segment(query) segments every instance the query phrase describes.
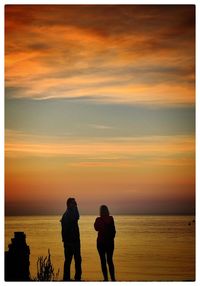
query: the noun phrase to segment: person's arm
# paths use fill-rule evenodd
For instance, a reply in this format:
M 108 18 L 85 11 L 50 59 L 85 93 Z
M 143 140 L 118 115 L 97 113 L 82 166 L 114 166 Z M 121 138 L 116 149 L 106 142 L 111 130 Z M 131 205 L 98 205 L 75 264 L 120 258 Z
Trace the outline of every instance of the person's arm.
M 61 220 L 61 224 L 62 230 L 61 229 L 62 239 L 63 243 L 66 238 L 67 233 L 69 229 L 70 222 L 69 218 L 66 214 L 64 215 L 63 216 Z
M 112 230 L 113 236 L 114 238 L 116 234 L 116 230 L 114 220 L 112 216 Z
M 103 230 L 104 226 L 104 225 L 100 217 L 96 218 L 94 225 L 94 227 L 96 231 L 100 231 Z
M 76 205 L 74 208 L 74 218 L 75 220 L 79 220 L 80 216 L 79 213 L 78 208 Z

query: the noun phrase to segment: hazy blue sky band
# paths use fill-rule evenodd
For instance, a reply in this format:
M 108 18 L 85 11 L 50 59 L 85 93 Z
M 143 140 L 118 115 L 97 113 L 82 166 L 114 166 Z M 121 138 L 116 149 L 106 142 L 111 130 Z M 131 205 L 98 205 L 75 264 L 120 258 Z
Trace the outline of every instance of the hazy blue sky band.
M 92 137 L 106 137 L 141 136 L 194 134 L 195 130 L 195 109 L 193 106 L 175 107 L 170 107 L 142 106 L 126 104 L 108 104 L 94 103 L 87 100 L 78 100 L 56 99 L 40 101 L 28 99 L 6 99 L 5 104 L 5 125 L 7 130 L 8 129 L 37 134 L 50 135 L 56 135 L 69 134 L 69 136 Z

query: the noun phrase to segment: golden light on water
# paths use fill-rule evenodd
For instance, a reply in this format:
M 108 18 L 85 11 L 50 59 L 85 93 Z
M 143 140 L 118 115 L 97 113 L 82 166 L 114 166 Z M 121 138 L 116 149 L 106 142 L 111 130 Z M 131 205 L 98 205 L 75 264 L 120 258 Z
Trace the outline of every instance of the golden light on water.
M 195 252 L 194 227 L 193 216 L 114 216 L 117 232 L 115 242 L 114 262 L 115 264 L 117 281 L 175 281 L 194 280 L 195 270 L 194 258 Z M 10 217 L 6 218 L 6 230 L 5 249 L 9 244 L 14 232 L 23 230 L 26 234 L 26 239 L 31 251 L 30 269 L 32 277 L 36 276 L 36 263 L 39 256 L 47 256 L 49 248 L 55 272 L 60 269 L 59 279 L 62 279 L 64 258 L 63 247 L 61 239 L 60 216 L 33 216 L 31 217 Z M 102 281 L 100 263 L 96 246 L 96 239 L 97 235 L 93 226 L 95 220 L 95 216 L 82 216 L 79 223 L 81 236 L 81 244 L 83 275 L 83 280 L 90 281 Z M 72 278 L 74 271 L 74 263 L 72 263 Z M 191 221 L 191 225 L 187 224 Z

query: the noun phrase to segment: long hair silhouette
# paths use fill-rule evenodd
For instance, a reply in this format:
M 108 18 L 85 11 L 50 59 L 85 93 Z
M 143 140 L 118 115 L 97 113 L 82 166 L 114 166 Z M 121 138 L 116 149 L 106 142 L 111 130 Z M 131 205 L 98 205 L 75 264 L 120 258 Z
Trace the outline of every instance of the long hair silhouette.
M 108 264 L 110 276 L 112 281 L 115 281 L 115 272 L 113 260 L 114 244 L 114 239 L 116 231 L 113 217 L 111 216 L 110 215 L 108 207 L 105 205 L 101 205 L 99 211 L 100 215 L 101 216 L 96 218 L 94 225 L 95 230 L 98 232 L 97 243 L 97 249 L 100 257 L 102 273 L 103 273 L 104 281 L 108 281 L 108 277 L 107 264 Z

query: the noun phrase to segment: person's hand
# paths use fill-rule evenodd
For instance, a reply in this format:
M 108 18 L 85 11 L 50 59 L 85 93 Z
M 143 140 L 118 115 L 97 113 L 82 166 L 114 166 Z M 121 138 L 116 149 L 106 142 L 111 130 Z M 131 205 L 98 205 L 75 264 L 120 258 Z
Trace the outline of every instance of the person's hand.
M 77 207 L 77 203 L 75 199 L 73 201 L 73 206 L 76 207 Z

